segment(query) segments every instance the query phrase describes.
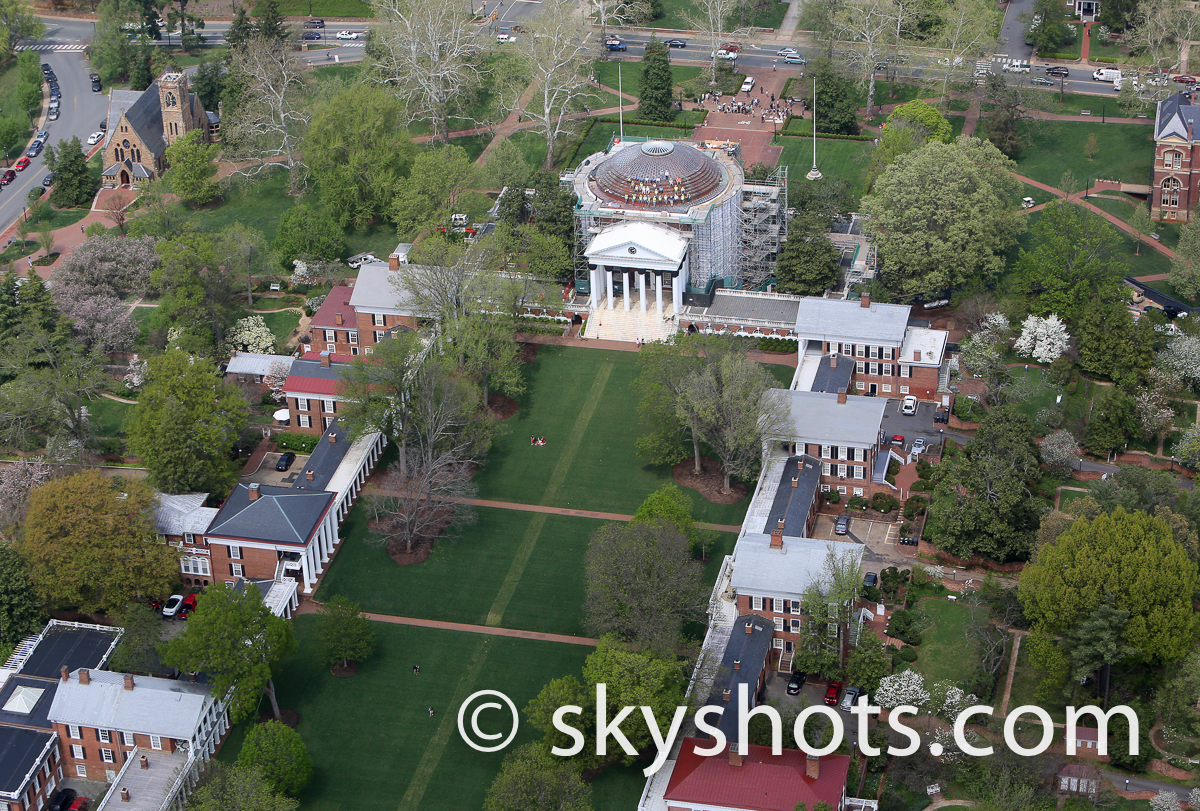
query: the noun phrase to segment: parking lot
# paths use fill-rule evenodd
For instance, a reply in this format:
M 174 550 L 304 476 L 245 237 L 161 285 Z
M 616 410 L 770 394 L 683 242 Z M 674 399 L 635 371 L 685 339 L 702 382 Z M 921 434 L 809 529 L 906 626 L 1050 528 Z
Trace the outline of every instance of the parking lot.
M 931 402 L 918 402 L 916 414 L 906 415 L 900 413 L 901 400 L 888 399 L 881 426 L 885 436 L 889 438 L 895 435 L 902 435 L 904 439 L 904 451 L 907 452 L 911 447 L 913 440 L 919 437 L 924 437 L 928 446 L 940 446 L 944 433 L 943 426 L 934 423 L 934 414 L 938 406 Z
M 309 457 L 305 455 L 298 455 L 288 471 L 280 472 L 276 470 L 276 466 L 283 453 L 273 452 L 265 455 L 258 469 L 252 474 L 241 479 L 245 483 L 253 483 L 289 487 L 295 482 L 297 477 L 303 473 L 305 465 Z
M 786 690 L 789 674 L 775 672 L 768 679 L 766 685 L 766 702 L 778 701 L 782 710 L 790 709 L 794 706 L 801 708 L 809 706 L 819 705 L 823 703 L 828 682 L 809 680 L 798 695 L 787 695 Z M 852 747 L 857 747 L 857 721 L 850 713 L 839 711 L 846 739 L 850 741 Z M 820 715 L 810 723 L 809 740 L 815 742 L 817 738 L 813 724 L 819 723 Z M 785 747 L 792 738 L 792 733 L 789 729 L 784 731 Z
M 891 521 L 876 521 L 866 516 L 879 515 L 869 511 L 849 512 L 850 518 L 849 534 L 842 536 L 834 535 L 834 527 L 837 517 L 830 515 L 818 515 L 811 537 L 821 540 L 833 540 L 863 544 L 866 548 L 863 555 L 862 568 L 864 572 L 871 571 L 876 572 L 889 565 L 906 563 L 909 559 L 898 548 L 898 525 Z

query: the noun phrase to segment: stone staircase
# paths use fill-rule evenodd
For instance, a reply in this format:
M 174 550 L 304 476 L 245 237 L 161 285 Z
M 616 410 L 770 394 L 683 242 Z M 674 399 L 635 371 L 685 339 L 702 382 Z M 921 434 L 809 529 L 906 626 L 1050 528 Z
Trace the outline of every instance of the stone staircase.
M 659 316 L 651 305 L 644 314 L 638 307 L 637 301 L 631 302 L 631 310 L 625 311 L 623 307 L 623 300 L 618 299 L 613 309 L 602 308 L 592 310 L 589 316 L 585 337 L 589 339 L 597 339 L 635 343 L 639 338 L 645 341 L 657 341 L 666 339 L 677 332 L 677 324 L 672 318 L 674 311 L 673 305 L 664 301 L 664 316 Z

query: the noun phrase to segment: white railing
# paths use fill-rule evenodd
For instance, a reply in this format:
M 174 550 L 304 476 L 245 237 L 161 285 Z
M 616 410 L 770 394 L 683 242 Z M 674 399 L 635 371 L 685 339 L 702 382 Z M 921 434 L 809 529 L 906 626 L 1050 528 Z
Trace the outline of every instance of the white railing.
M 178 771 L 178 775 L 167 792 L 159 808 L 159 811 L 167 811 L 175 799 L 183 785 L 190 775 L 195 759 L 195 750 L 190 748 L 187 760 Z M 134 759 L 131 757 L 130 762 Z

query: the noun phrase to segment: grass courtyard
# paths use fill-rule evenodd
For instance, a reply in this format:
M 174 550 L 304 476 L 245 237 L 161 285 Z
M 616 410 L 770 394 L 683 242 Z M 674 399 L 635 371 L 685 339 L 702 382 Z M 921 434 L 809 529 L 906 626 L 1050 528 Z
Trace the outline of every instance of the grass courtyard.
M 919 658 L 913 666 L 930 682 L 945 680 L 955 683 L 970 680 L 979 661 L 966 640 L 966 630 L 970 624 L 970 611 L 967 606 L 941 599 L 928 599 L 920 602 L 920 610 L 926 613 L 933 622 L 932 627 L 922 631 L 922 643 L 919 648 Z
M 1099 177 L 1133 183 L 1148 183 L 1153 156 L 1152 127 L 1146 125 L 1064 121 L 1025 121 L 1021 126 L 1025 149 L 1017 160 L 1019 174 L 1057 188 L 1064 171 L 1070 170 L 1082 185 L 1089 179 Z M 1088 161 L 1082 147 L 1093 133 L 1097 138 L 1099 149 L 1094 160 Z
M 299 798 L 305 811 L 336 811 L 353 805 L 364 811 L 447 811 L 482 807 L 484 796 L 503 759 L 504 752 L 484 754 L 470 748 L 458 737 L 456 708 L 478 689 L 500 690 L 522 710 L 548 680 L 579 672 L 590 647 L 376 623 L 378 650 L 351 679 L 336 678 L 315 659 L 312 615 L 293 620 L 300 651 L 280 667 L 276 682 L 281 705 L 298 710 L 302 719 L 297 729 L 306 742 L 316 767 L 312 781 Z M 593 784 L 596 809 L 604 811 L 633 808 L 645 782 L 634 769 L 606 771 Z M 219 756 L 227 761 L 235 758 L 242 739 L 238 728 Z M 538 733 L 525 723 L 511 746 L 535 740 Z M 480 715 L 480 727 L 487 727 L 488 713 Z M 422 666 L 419 677 L 410 671 L 414 663 Z
M 867 191 L 867 171 L 874 144 L 870 141 L 860 141 L 817 138 L 817 165 L 824 176 L 845 179 L 850 185 L 851 194 L 857 199 L 862 197 Z M 813 144 L 811 139 L 780 136 L 779 141 L 783 148 L 779 164 L 789 166 L 790 176 L 793 180 L 801 180 L 813 163 Z

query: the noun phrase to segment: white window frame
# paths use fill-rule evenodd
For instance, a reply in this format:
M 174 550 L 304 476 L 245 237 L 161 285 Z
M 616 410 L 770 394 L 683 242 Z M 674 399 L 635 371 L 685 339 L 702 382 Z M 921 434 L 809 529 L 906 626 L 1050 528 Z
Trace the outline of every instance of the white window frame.
M 792 618 L 790 621 L 790 631 L 793 633 L 799 633 L 801 629 L 801 620 L 798 618 Z
M 375 344 L 381 343 L 384 339 L 386 335 L 386 331 L 373 331 L 373 339 Z
M 194 534 L 189 532 L 184 532 L 184 539 L 185 543 L 190 545 L 194 543 Z
M 111 735 L 111 731 L 106 729 L 98 729 L 97 732 L 98 740 L 103 743 L 112 743 Z
M 828 492 L 831 490 L 831 486 L 827 484 L 821 484 L 820 487 L 820 492 Z
M 831 445 L 820 445 L 820 458 L 831 458 L 832 454 Z
M 893 374 L 893 364 L 888 363 L 884 363 L 882 366 L 882 375 L 890 378 Z
M 784 600 L 780 598 L 772 598 L 772 611 L 778 614 L 782 614 L 784 610 Z
M 763 602 L 764 598 L 760 596 L 753 596 L 750 598 L 751 602 L 751 610 L 763 610 Z
M 899 386 L 899 393 L 903 395 L 909 394 L 909 386 Z
M 350 348 L 352 357 L 353 356 L 358 356 L 359 354 L 359 347 L 357 346 L 351 346 Z
M 883 359 L 889 360 L 893 359 L 893 347 L 882 347 L 882 355 Z
M 80 727 L 78 725 L 68 724 L 68 738 L 74 740 L 82 740 L 82 735 Z
M 864 391 L 866 388 L 866 383 L 859 381 L 861 382 L 856 382 L 856 390 L 860 391 Z
M 88 777 L 86 765 L 81 763 L 75 764 L 75 769 L 76 777 L 85 779 Z
M 865 345 L 861 345 L 855 344 L 855 356 L 860 357 L 866 357 L 866 349 Z
M 912 366 L 905 364 L 899 364 L 899 376 L 902 378 L 912 378 Z
M 297 397 L 296 399 L 298 411 L 309 411 L 309 398 L 303 397 Z
M 865 449 L 861 448 L 855 448 L 854 451 L 853 460 L 857 462 L 861 462 L 865 461 Z
M 825 476 L 831 475 L 832 467 L 831 463 L 825 462 L 821 462 L 821 474 Z
M 71 744 L 71 753 L 73 758 L 77 760 L 84 760 L 86 754 L 83 746 L 79 744 Z
M 847 474 L 848 466 L 844 464 L 840 464 L 837 466 L 838 474 L 839 478 L 845 478 Z
M 326 416 L 323 419 L 323 427 L 326 429 L 330 428 L 334 421 L 336 417 Z
M 306 414 L 298 414 L 299 427 L 306 428 L 311 428 L 311 417 Z
M 839 460 L 848 460 L 848 453 L 849 449 L 845 446 L 838 446 L 837 450 L 837 454 L 836 458 Z
M 324 332 L 326 342 L 336 342 L 336 330 L 325 329 Z
M 237 545 L 231 545 L 227 547 L 228 551 L 228 557 L 232 560 L 243 560 L 242 548 Z
M 334 354 L 336 350 L 336 344 L 332 343 L 327 343 L 327 350 L 330 355 Z
M 865 479 L 865 468 L 862 466 L 854 466 L 853 471 L 853 478 L 858 479 Z
M 244 577 L 244 565 L 239 563 L 230 563 L 230 572 L 232 577 Z
M 123 745 L 131 747 L 136 746 L 135 738 L 133 733 L 129 732 L 121 732 L 122 740 Z
M 879 369 L 880 365 L 876 362 L 870 362 L 868 365 L 868 374 L 875 376 L 879 376 Z
M 372 321 L 372 326 L 386 326 L 386 318 L 384 314 L 376 313 L 371 313 Z
M 336 413 L 335 401 L 331 399 L 322 399 L 322 413 Z
M 864 494 L 864 488 L 857 487 L 853 489 L 853 493 L 855 496 L 862 497 Z
M 100 751 L 102 763 L 114 763 L 116 762 L 113 750 L 105 748 L 101 748 Z
M 162 751 L 163 749 L 161 736 L 151 734 L 149 737 L 150 741 L 150 746 L 152 750 Z
M 373 353 L 373 348 L 368 346 L 364 348 L 364 354 L 368 355 L 372 355 Z
M 847 487 L 843 485 L 839 485 L 837 488 L 837 492 L 842 495 L 847 495 Z
M 881 388 L 882 392 L 886 394 L 891 393 L 892 389 L 892 384 L 881 384 Z
M 873 359 L 878 359 L 880 356 L 880 348 L 877 346 L 869 346 L 869 357 Z
M 782 632 L 785 630 L 783 617 L 774 617 L 774 628 L 776 632 Z
M 799 615 L 801 612 L 801 604 L 799 600 L 791 600 L 791 613 Z
M 348 343 L 352 345 L 358 344 L 358 333 L 355 329 L 355 331 L 348 331 Z
M 778 650 L 782 650 L 784 646 L 784 640 L 780 638 L 774 638 L 772 642 L 773 642 L 773 648 Z
M 855 361 L 855 369 L 856 373 L 860 374 L 864 374 L 866 370 L 866 363 L 862 361 Z

